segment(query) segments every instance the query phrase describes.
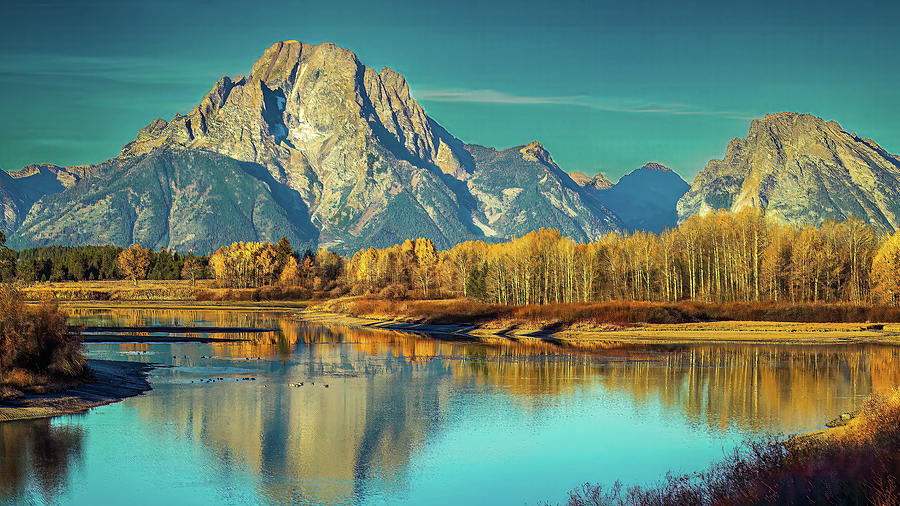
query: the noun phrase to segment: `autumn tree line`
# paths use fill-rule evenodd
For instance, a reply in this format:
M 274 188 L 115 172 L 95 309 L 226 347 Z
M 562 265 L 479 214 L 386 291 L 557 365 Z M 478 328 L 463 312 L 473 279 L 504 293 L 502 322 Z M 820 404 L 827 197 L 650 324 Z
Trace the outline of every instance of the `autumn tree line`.
M 275 286 L 304 288 L 304 293 L 330 297 L 349 293 L 395 299 L 412 298 L 464 298 L 508 305 L 617 301 L 784 302 L 792 303 L 839 302 L 900 305 L 900 232 L 888 235 L 858 220 L 830 221 L 819 227 L 799 227 L 785 224 L 749 209 L 738 213 L 719 212 L 693 218 L 660 234 L 610 232 L 594 242 L 580 244 L 551 229 L 542 229 L 503 243 L 469 241 L 439 252 L 431 240 L 420 238 L 383 248 L 365 248 L 346 258 L 324 248 L 297 253 L 285 238 L 277 242 L 239 242 L 223 247 L 208 257 L 181 254 L 165 250 L 156 252 L 135 246 L 126 249 L 104 246 L 34 248 L 17 253 L 4 247 L 0 254 L 0 277 L 34 281 L 101 279 L 213 279 L 222 288 L 247 289 Z
M 504 243 L 491 244 L 481 241 L 465 242 L 441 253 L 425 238 L 381 249 L 371 248 L 359 251 L 351 258 L 347 270 L 355 292 L 399 298 L 415 291 L 427 297 L 462 297 L 509 305 L 611 301 L 650 301 L 671 302 L 686 300 L 709 302 L 836 302 L 897 304 L 900 300 L 900 234 L 886 235 L 856 219 L 828 222 L 819 227 L 795 227 L 768 218 L 753 209 L 735 213 L 722 212 L 692 217 L 676 228 L 660 233 L 608 233 L 594 243 L 577 243 L 554 230 L 542 229 Z

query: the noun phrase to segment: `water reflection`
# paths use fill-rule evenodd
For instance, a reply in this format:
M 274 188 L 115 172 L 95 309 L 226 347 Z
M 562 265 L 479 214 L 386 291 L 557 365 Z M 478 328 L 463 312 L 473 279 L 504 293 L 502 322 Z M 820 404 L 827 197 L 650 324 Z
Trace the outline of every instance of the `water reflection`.
M 83 432 L 80 427 L 52 426 L 48 419 L 28 422 L 14 422 L 0 423 L 0 499 L 9 500 L 23 496 L 26 490 L 40 497 L 45 501 L 50 501 L 66 482 L 69 469 L 81 459 Z
M 198 458 L 194 472 L 205 477 L 210 488 L 238 481 L 237 475 L 249 474 L 254 502 L 282 503 L 463 502 L 469 491 L 484 501 L 492 494 L 508 502 L 551 500 L 584 479 L 655 480 L 672 467 L 700 468 L 721 455 L 723 447 L 756 432 L 799 432 L 816 428 L 840 412 L 852 409 L 870 392 L 900 386 L 900 348 L 884 346 L 842 346 L 808 347 L 764 345 L 599 348 L 575 353 L 552 343 L 479 343 L 424 338 L 401 333 L 307 325 L 287 315 L 217 311 L 121 310 L 76 314 L 78 321 L 98 325 L 192 324 L 278 328 L 278 332 L 262 340 L 242 342 L 90 345 L 96 357 L 156 362 L 174 367 L 155 370 L 151 394 L 122 403 L 124 429 L 149 436 L 148 446 L 171 444 L 163 435 L 177 434 L 177 445 L 199 445 L 210 457 Z M 42 422 L 2 425 L 4 490 L 30 497 L 26 477 L 33 473 L 45 491 L 89 486 L 89 479 L 64 485 L 68 462 L 81 460 L 81 433 Z M 91 415 L 84 417 L 84 431 L 100 431 Z M 488 475 L 491 490 L 469 490 Z M 144 448 L 129 449 L 140 460 Z M 156 488 L 171 478 L 161 473 Z

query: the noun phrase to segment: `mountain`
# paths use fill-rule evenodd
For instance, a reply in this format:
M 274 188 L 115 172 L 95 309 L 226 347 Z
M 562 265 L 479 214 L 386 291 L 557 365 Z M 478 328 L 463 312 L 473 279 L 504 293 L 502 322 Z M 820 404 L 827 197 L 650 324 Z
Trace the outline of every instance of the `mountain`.
M 155 248 L 167 247 L 182 251 L 207 252 L 222 244 L 238 241 L 268 239 L 285 236 L 298 247 L 315 245 L 316 231 L 309 221 L 305 205 L 297 193 L 274 181 L 265 169 L 255 164 L 200 150 L 156 149 L 145 155 L 114 159 L 100 166 L 92 178 L 79 181 L 65 191 L 46 196 L 35 204 L 10 241 L 15 245 L 27 236 L 29 245 L 76 244 L 127 244 L 136 243 Z
M 360 63 L 354 53 L 329 43 L 314 45 L 285 40 L 268 48 L 245 77 L 223 77 L 189 114 L 151 121 L 115 158 L 89 169 L 91 174 L 60 192 L 16 207 L 18 226 L 9 241 L 15 246 L 92 243 L 130 244 L 207 251 L 234 240 L 275 240 L 284 235 L 299 243 L 324 245 L 340 251 L 391 244 L 410 237 L 429 237 L 442 249 L 467 239 L 495 237 L 503 239 L 544 226 L 556 227 L 579 240 L 589 240 L 622 225 L 588 190 L 571 181 L 538 142 L 501 151 L 463 143 L 434 121 L 413 98 L 404 77 L 387 67 L 378 72 Z
M 900 159 L 888 153 L 873 141 L 846 132 L 834 121 L 827 122 L 810 114 L 781 113 L 767 115 L 761 120 L 752 120 L 747 138 L 731 140 L 723 159 L 710 161 L 678 203 L 679 220 L 718 209 L 738 210 L 747 207 L 756 207 L 787 222 L 797 224 L 819 224 L 826 220 L 856 217 L 885 230 L 896 230 L 900 225 Z
M 558 229 L 561 233 L 582 242 L 597 238 L 605 232 L 621 228 L 621 222 L 587 191 L 579 185 L 560 169 L 540 143 L 535 141 L 525 146 L 519 146 L 500 151 L 476 145 L 467 145 L 467 149 L 473 156 L 476 169 L 467 181 L 467 187 L 478 202 L 478 211 L 486 218 L 486 222 L 476 221 L 476 225 L 489 237 L 517 237 L 536 229 L 535 224 Z
M 620 219 L 623 228 L 629 231 L 647 231 L 657 233 L 677 225 L 677 217 L 676 204 L 690 187 L 680 176 L 670 169 L 657 163 L 649 163 L 624 176 L 613 186 L 602 174 L 591 178 L 578 173 L 573 174 L 573 179 L 580 185 L 593 191 L 596 199 L 606 208 L 610 210 Z
M 83 167 L 77 167 L 69 169 L 52 165 L 32 165 L 13 172 L 0 171 L 0 231 L 7 233 L 14 231 L 20 224 L 35 202 L 44 196 L 59 193 L 72 186 L 86 174 L 87 169 Z
M 599 190 L 605 190 L 611 188 L 612 184 L 603 174 L 599 173 L 592 177 L 590 177 L 580 172 L 572 172 L 568 174 L 578 185 Z

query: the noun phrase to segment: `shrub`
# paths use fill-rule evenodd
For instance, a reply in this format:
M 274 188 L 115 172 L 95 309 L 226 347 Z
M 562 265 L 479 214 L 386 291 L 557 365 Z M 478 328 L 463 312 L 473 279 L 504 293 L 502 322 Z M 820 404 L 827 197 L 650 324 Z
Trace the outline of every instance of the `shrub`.
M 71 332 L 67 324 L 67 318 L 53 302 L 44 302 L 34 306 L 27 305 L 19 292 L 8 288 L 0 288 L 0 370 L 2 383 L 12 383 L 20 387 L 25 387 L 27 383 L 43 382 L 47 378 L 73 378 L 81 376 L 85 371 L 85 361 L 81 348 L 82 338 L 79 332 Z
M 860 414 L 844 428 L 835 429 L 832 436 L 798 438 L 784 443 L 774 436 L 746 443 L 725 460 L 710 467 L 707 471 L 690 475 L 669 475 L 657 486 L 623 488 L 620 482 L 608 488 L 597 485 L 586 484 L 571 491 L 567 502 L 569 506 L 628 505 L 725 505 L 748 504 L 855 504 L 900 505 L 900 390 L 891 397 L 875 395 L 866 402 Z

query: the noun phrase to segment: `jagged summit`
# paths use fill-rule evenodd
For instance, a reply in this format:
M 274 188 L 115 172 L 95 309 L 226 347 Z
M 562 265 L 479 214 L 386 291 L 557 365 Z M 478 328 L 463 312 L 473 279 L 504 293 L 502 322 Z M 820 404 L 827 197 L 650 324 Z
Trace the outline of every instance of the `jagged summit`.
M 364 65 L 352 51 L 327 43 L 315 45 L 285 40 L 267 48 L 245 76 L 221 78 L 189 113 L 150 121 L 115 158 L 94 166 L 65 168 L 42 166 L 0 176 L 0 226 L 10 234 L 10 244 L 18 247 L 53 244 L 133 244 L 206 252 L 237 240 L 277 240 L 284 234 L 298 247 L 324 245 L 344 252 L 396 243 L 410 237 L 428 237 L 442 248 L 470 239 L 515 237 L 541 227 L 552 227 L 579 241 L 594 240 L 610 230 L 661 230 L 694 213 L 753 205 L 792 222 L 819 222 L 830 217 L 860 216 L 889 230 L 900 226 L 900 162 L 874 142 L 843 131 L 839 125 L 807 114 L 776 113 L 751 123 L 747 138 L 732 140 L 723 160 L 712 160 L 690 188 L 677 174 L 658 163 L 648 163 L 612 184 L 603 176 L 566 175 L 538 141 L 502 150 L 462 142 L 441 126 L 415 100 L 404 77 L 387 66 L 378 71 Z
M 658 233 L 677 224 L 676 203 L 689 188 L 688 184 L 676 173 L 663 165 L 651 162 L 621 177 L 617 183 L 613 185 L 601 175 L 586 181 L 572 178 L 586 188 L 591 188 L 599 202 L 614 213 L 621 220 L 623 228 L 630 231 L 649 231 Z
M 612 187 L 612 183 L 601 173 L 597 173 L 595 176 L 591 177 L 579 172 L 572 172 L 568 174 L 579 186 L 592 188 L 598 190 L 607 189 Z
M 287 40 L 268 47 L 246 76 L 221 78 L 188 114 L 150 121 L 115 159 L 100 165 L 92 183 L 46 198 L 32 208 L 12 239 L 13 244 L 105 242 L 209 251 L 231 239 L 277 240 L 282 228 L 295 243 L 324 245 L 346 251 L 366 246 L 390 244 L 411 237 L 429 237 L 441 248 L 478 237 L 509 237 L 525 229 L 555 226 L 578 240 L 592 239 L 617 226 L 618 220 L 563 174 L 540 143 L 533 142 L 511 157 L 507 150 L 490 152 L 479 146 L 463 144 L 429 116 L 411 94 L 405 77 L 387 67 L 378 72 L 362 64 L 353 52 L 330 43 L 314 45 Z M 226 230 L 206 217 L 223 211 L 231 222 Z M 108 190 L 122 181 L 130 182 L 113 195 Z
M 555 165 L 548 151 L 537 141 L 533 141 L 519 150 L 524 160 L 544 163 L 550 165 Z
M 671 169 L 661 164 L 654 162 L 647 163 L 638 170 L 644 169 L 645 170 L 649 170 L 663 172 L 673 172 Z
M 731 140 L 722 160 L 712 160 L 695 180 L 690 191 L 678 202 L 679 219 L 684 220 L 690 215 L 718 209 L 738 210 L 748 206 L 763 209 L 767 214 L 795 224 L 819 224 L 828 219 L 843 219 L 853 216 L 885 229 L 894 230 L 900 226 L 900 161 L 875 143 L 844 131 L 838 123 L 807 114 L 782 112 L 751 121 L 747 138 Z

